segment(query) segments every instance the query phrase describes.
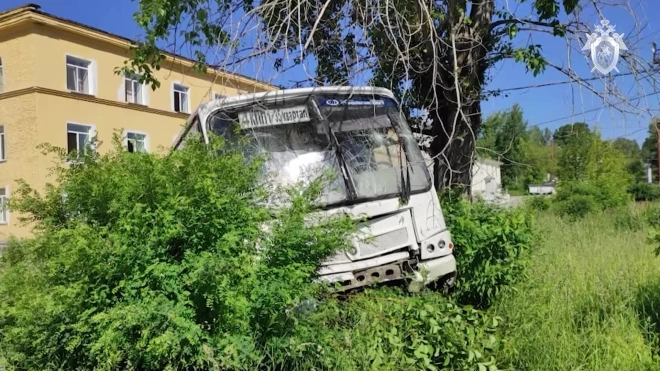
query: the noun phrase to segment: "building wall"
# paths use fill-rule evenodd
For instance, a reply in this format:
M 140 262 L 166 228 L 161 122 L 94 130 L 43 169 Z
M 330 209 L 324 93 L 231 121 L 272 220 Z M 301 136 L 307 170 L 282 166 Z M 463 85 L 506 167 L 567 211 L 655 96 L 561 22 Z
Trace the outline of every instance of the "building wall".
M 472 193 L 477 194 L 482 193 L 486 191 L 486 178 L 490 176 L 494 177 L 496 183 L 499 189 L 501 186 L 501 177 L 500 166 L 494 163 L 487 162 L 481 161 L 475 161 L 475 162 L 472 168 L 473 177 L 472 184 Z
M 147 151 L 168 151 L 189 114 L 173 111 L 172 85 L 175 81 L 189 87 L 190 110 L 194 111 L 197 105 L 212 98 L 214 93 L 228 96 L 265 89 L 245 79 L 239 81 L 225 76 L 215 76 L 194 71 L 177 62 L 164 62 L 163 68 L 155 73 L 162 86 L 153 92 L 148 87 L 145 105 L 124 103 L 123 78 L 114 72 L 116 67 L 121 67 L 128 56 L 128 51 L 120 46 L 61 30 L 44 23 L 26 23 L 0 31 L 0 56 L 2 60 L 4 91 L 0 93 L 0 125 L 4 126 L 6 153 L 6 161 L 0 161 L 0 188 L 7 188 L 10 197 L 16 194 L 17 180 L 22 179 L 35 189 L 42 191 L 46 183 L 56 181 L 49 173 L 55 158 L 46 156 L 36 147 L 42 143 L 67 148 L 67 122 L 92 126 L 101 144 L 98 150 L 104 152 L 111 148 L 114 129 L 121 129 L 147 134 Z M 68 92 L 66 84 L 66 54 L 92 61 L 94 65 L 93 90 L 91 95 Z M 0 224 L 0 244 L 11 235 L 21 237 L 30 235 L 31 229 L 20 225 L 17 213 L 10 213 L 8 224 Z
M 35 137 L 40 135 L 37 123 L 37 93 L 30 93 L 16 96 L 5 96 L 0 98 L 0 125 L 4 126 L 6 149 L 7 147 L 6 161 L 0 163 L 0 188 L 6 188 L 10 197 L 17 188 L 16 179 L 22 179 L 31 184 L 43 185 L 43 177 L 46 162 L 41 155 L 35 148 Z M 5 241 L 11 231 L 18 235 L 24 235 L 25 228 L 21 228 L 18 224 L 18 215 L 9 213 L 8 224 L 0 224 L 0 241 Z
M 36 85 L 37 77 L 35 73 L 36 69 L 36 40 L 38 36 L 32 33 L 32 28 L 25 26 L 15 27 L 5 32 L 0 33 L 0 58 L 2 58 L 4 78 L 4 93 L 10 89 L 15 90 L 30 87 Z
M 122 77 L 115 73 L 115 68 L 122 67 L 124 62 L 130 55 L 127 49 L 49 27 L 35 25 L 37 52 L 36 72 L 37 76 L 37 85 L 46 88 L 61 90 L 66 90 L 66 56 L 70 55 L 92 61 L 96 69 L 95 84 L 95 96 L 102 99 L 123 101 Z M 227 80 L 228 79 L 207 74 L 203 75 L 178 63 L 164 62 L 163 68 L 153 74 L 161 83 L 160 88 L 153 92 L 148 86 L 145 90 L 148 94 L 147 101 L 150 108 L 168 111 L 173 111 L 172 102 L 172 84 L 176 82 L 187 86 L 190 90 L 190 106 L 191 110 L 201 103 L 205 102 L 212 98 L 212 92 L 228 96 L 255 90 L 255 88 Z

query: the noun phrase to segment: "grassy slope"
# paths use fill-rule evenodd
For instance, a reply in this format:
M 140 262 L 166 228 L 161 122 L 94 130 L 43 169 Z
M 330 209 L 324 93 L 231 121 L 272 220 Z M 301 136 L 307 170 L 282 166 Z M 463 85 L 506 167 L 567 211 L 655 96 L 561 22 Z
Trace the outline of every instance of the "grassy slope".
M 549 215 L 541 215 L 539 222 L 546 229 L 545 240 L 534 254 L 528 280 L 517 288 L 517 292 L 501 300 L 495 311 L 506 319 L 510 362 L 519 370 L 660 370 L 660 361 L 653 360 L 655 331 L 648 331 L 644 317 L 660 317 L 660 259 L 654 256 L 652 247 L 645 243 L 646 231 L 616 230 L 612 216 L 603 215 L 590 217 L 583 221 L 571 224 Z

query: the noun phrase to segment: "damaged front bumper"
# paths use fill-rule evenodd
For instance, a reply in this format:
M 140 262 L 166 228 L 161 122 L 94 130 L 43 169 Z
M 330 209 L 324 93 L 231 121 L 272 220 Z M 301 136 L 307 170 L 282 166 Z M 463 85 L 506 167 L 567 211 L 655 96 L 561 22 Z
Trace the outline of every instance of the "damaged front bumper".
M 454 275 L 456 271 L 456 262 L 452 253 L 438 258 L 420 261 L 416 258 L 411 259 L 408 252 L 399 252 L 357 262 L 327 266 L 323 267 L 319 270 L 319 281 L 337 285 L 340 292 L 379 283 L 400 280 L 408 280 L 408 290 L 417 292 L 422 286 L 427 285 L 444 277 Z

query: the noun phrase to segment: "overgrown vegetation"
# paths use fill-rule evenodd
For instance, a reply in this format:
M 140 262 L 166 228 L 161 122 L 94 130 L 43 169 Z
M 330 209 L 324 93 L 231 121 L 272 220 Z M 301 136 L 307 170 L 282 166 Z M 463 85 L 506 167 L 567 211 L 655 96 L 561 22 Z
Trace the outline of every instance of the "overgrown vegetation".
M 355 231 L 355 222 L 346 218 L 332 218 L 309 225 L 308 215 L 321 183 L 288 190 L 293 203 L 276 211 L 263 207 L 266 194 L 259 184 L 260 159 L 244 160 L 239 149 L 226 147 L 220 139 L 212 141 L 210 153 L 205 145 L 193 142 L 168 157 L 123 151 L 117 137 L 116 147 L 106 154 L 83 156 L 78 163 L 57 168 L 58 185 L 49 185 L 42 195 L 23 183 L 10 207 L 36 226 L 34 238 L 11 241 L 0 263 L 0 352 L 9 369 L 131 369 L 138 370 L 219 369 L 227 370 L 280 369 L 467 369 L 503 367 L 497 358 L 501 348 L 498 317 L 462 304 L 470 303 L 485 309 L 520 276 L 524 267 L 522 258 L 534 243 L 533 224 L 522 210 L 497 210 L 480 203 L 473 205 L 456 197 L 442 198 L 456 246 L 459 269 L 463 272 L 454 298 L 430 291 L 411 295 L 397 288 L 372 290 L 340 300 L 313 282 L 318 264 L 339 248 L 347 247 L 348 235 Z M 46 146 L 45 151 L 66 158 L 63 150 Z
M 538 238 L 533 222 L 533 217 L 524 209 L 505 210 L 489 206 L 482 201 L 471 203 L 462 199 L 458 192 L 448 191 L 441 194 L 442 208 L 456 248 L 454 253 L 457 260 L 457 270 L 461 278 L 457 281 L 455 294 L 458 302 L 482 308 L 490 306 L 501 292 L 506 290 L 520 278 L 525 266 L 527 254 Z
M 660 226 L 660 206 L 619 206 L 610 188 L 575 182 L 563 187 L 556 197 L 535 197 L 522 208 L 506 210 L 462 199 L 459 192 L 447 191 L 440 194 L 444 215 L 453 237 L 460 279 L 450 296 L 427 290 L 412 295 L 399 288 L 377 288 L 339 298 L 313 282 L 317 265 L 338 248 L 347 247 L 348 236 L 355 231 L 354 220 L 333 217 L 310 225 L 306 219 L 321 183 L 288 190 L 293 202 L 276 211 L 263 207 L 266 194 L 259 185 L 260 159 L 246 161 L 237 149 L 232 150 L 217 139 L 211 146 L 223 156 L 212 156 L 206 146 L 194 143 L 168 157 L 123 151 L 119 145 L 107 154 L 84 157 L 83 162 L 58 169 L 59 183 L 39 195 L 25 183 L 10 204 L 37 227 L 35 237 L 11 242 L 0 264 L 0 359 L 10 369 L 124 369 L 143 370 L 216 369 L 220 370 L 287 369 L 395 370 L 406 369 L 516 369 L 545 370 L 658 369 L 660 271 L 646 242 L 648 229 Z M 582 195 L 597 206 L 580 220 L 566 220 L 551 211 Z M 541 239 L 533 212 L 537 212 L 545 237 Z M 660 236 L 651 233 L 648 242 L 660 247 Z
M 114 151 L 99 157 L 85 156 L 83 163 L 57 168 L 59 186 L 50 186 L 42 196 L 24 183 L 10 206 L 37 224 L 35 238 L 11 241 L 0 265 L 0 325 L 3 354 L 9 363 L 25 369 L 135 369 L 244 368 L 261 363 L 268 348 L 285 347 L 296 328 L 290 309 L 306 298 L 319 296 L 319 286 L 311 284 L 318 262 L 348 244 L 346 237 L 353 229 L 353 222 L 345 218 L 324 220 L 312 226 L 303 219 L 320 187 L 291 191 L 293 202 L 272 219 L 262 205 L 264 194 L 258 184 L 260 160 L 248 161 L 218 140 L 210 153 L 205 145 L 194 143 L 168 157 L 126 153 L 118 142 Z M 259 226 L 268 220 L 270 231 L 265 234 Z M 210 155 L 220 150 L 222 156 Z
M 512 368 L 518 370 L 659 370 L 660 366 L 658 337 L 660 326 L 658 311 L 660 304 L 660 266 L 645 241 L 648 227 L 628 229 L 615 228 L 619 212 L 625 213 L 632 210 L 622 210 L 615 213 L 594 213 L 577 221 L 565 220 L 547 212 L 538 216 L 547 236 L 533 254 L 533 263 L 528 270 L 527 279 L 495 304 L 495 313 L 504 319 L 506 347 L 500 358 L 512 362 Z M 644 209 L 635 211 L 644 214 Z

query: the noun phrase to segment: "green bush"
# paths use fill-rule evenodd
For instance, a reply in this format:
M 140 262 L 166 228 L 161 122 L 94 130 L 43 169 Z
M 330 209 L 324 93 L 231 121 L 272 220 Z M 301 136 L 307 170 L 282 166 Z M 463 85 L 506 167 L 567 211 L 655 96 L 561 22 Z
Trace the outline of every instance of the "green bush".
M 504 368 L 494 359 L 501 348 L 497 337 L 500 319 L 481 311 L 456 305 L 439 294 L 428 291 L 410 296 L 398 290 L 384 288 L 355 295 L 344 301 L 330 299 L 316 311 L 300 321 L 300 331 L 289 347 L 294 353 L 286 356 L 288 360 L 271 362 L 283 370 L 440 370 L 492 370 Z
M 644 219 L 648 225 L 654 228 L 659 227 L 660 227 L 660 207 L 650 205 L 645 208 L 644 207 L 643 215 Z
M 656 184 L 651 184 L 647 183 L 637 182 L 632 185 L 629 189 L 629 192 L 632 196 L 635 201 L 652 201 L 660 199 L 660 187 Z
M 559 186 L 556 194 L 553 199 L 553 208 L 559 215 L 574 218 L 581 218 L 595 211 L 601 211 L 612 208 L 616 208 L 627 204 L 630 200 L 626 193 L 619 190 L 614 190 L 602 182 L 597 181 L 592 183 L 584 182 L 569 182 L 563 183 Z
M 278 349 L 287 354 L 297 321 L 291 309 L 306 298 L 318 296 L 320 287 L 312 283 L 318 263 L 340 248 L 348 247 L 348 234 L 355 230 L 354 222 L 345 218 L 329 219 L 312 226 L 305 217 L 319 190 L 318 183 L 305 190 L 291 189 L 291 204 L 276 211 L 263 208 L 265 194 L 258 184 L 260 161 L 246 161 L 239 152 L 226 148 L 220 140 L 211 142 L 211 151 L 203 144 L 194 143 L 168 157 L 124 152 L 116 136 L 115 149 L 106 155 L 84 157 L 83 163 L 57 168 L 58 184 L 48 186 L 43 196 L 23 183 L 9 206 L 36 227 L 33 239 L 11 240 L 0 262 L 0 357 L 17 369 L 96 369 L 103 370 L 254 369 L 268 357 L 267 350 Z M 63 149 L 45 148 L 63 157 Z M 269 231 L 260 227 L 267 221 Z M 280 216 L 272 220 L 270 211 Z
M 555 209 L 558 214 L 562 216 L 567 216 L 573 218 L 581 218 L 595 211 L 600 209 L 598 204 L 594 197 L 590 195 L 577 194 L 569 196 L 565 199 L 556 202 Z
M 544 211 L 548 210 L 551 206 L 551 200 L 549 197 L 539 196 L 534 196 L 525 201 L 525 206 L 526 206 L 532 210 L 540 211 Z
M 483 202 L 471 203 L 460 198 L 457 192 L 449 190 L 440 193 L 440 197 L 444 216 L 455 246 L 454 252 L 457 262 L 458 276 L 455 293 L 459 302 L 482 308 L 490 306 L 500 292 L 508 289 L 520 276 L 526 264 L 525 253 L 532 248 L 538 237 L 531 213 L 523 208 L 519 208 L 507 210 L 487 205 Z

